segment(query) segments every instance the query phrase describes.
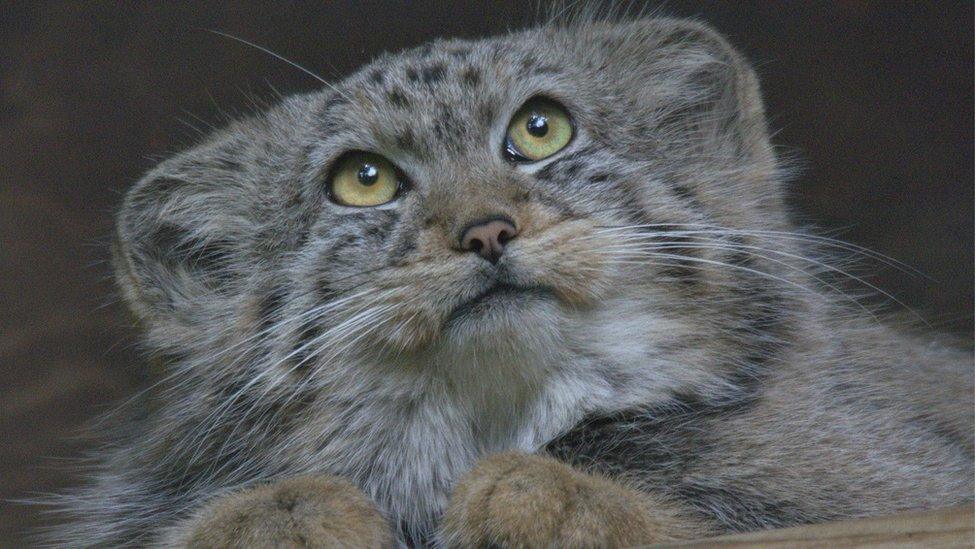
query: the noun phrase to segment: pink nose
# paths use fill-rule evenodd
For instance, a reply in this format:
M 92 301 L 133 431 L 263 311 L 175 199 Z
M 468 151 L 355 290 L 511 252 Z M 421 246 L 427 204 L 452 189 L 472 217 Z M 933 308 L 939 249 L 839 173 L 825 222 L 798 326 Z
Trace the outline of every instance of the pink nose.
M 460 242 L 462 250 L 474 252 L 493 264 L 497 263 L 503 253 L 505 245 L 517 235 L 517 231 L 513 222 L 506 218 L 496 218 L 470 225 L 462 231 Z

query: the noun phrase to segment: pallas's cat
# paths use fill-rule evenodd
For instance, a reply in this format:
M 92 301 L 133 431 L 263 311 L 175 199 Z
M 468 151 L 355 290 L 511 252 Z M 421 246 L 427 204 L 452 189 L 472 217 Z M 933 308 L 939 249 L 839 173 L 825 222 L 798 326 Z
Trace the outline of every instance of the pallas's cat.
M 202 546 L 385 545 L 613 546 L 871 515 L 971 501 L 973 491 L 972 356 L 881 321 L 839 286 L 831 258 L 857 248 L 795 229 L 784 204 L 783 171 L 771 146 L 756 77 L 747 62 L 716 33 L 698 23 L 666 19 L 551 24 L 481 41 L 446 40 L 379 58 L 347 78 L 216 131 L 196 146 L 161 163 L 128 192 L 118 218 L 115 253 L 118 282 L 165 374 L 137 403 L 88 487 L 64 499 L 74 520 L 63 529 L 69 543 Z

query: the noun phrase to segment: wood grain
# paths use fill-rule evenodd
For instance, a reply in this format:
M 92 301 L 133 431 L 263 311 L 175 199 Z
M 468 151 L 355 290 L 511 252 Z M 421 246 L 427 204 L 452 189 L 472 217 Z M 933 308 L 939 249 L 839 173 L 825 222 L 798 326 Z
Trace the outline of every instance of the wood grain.
M 845 521 L 713 538 L 705 540 L 665 545 L 659 547 L 706 548 L 720 548 L 724 549 L 752 547 L 771 548 L 822 548 L 857 547 L 880 548 L 953 548 L 974 546 L 974 507 L 970 505 L 939 510 L 849 521 Z

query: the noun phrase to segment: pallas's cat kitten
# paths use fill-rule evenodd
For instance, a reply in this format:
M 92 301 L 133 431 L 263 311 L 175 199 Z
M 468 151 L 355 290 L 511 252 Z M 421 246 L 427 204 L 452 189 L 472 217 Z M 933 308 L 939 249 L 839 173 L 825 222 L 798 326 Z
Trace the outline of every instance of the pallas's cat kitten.
M 666 19 L 554 24 L 481 41 L 444 40 L 376 60 L 346 79 L 215 132 L 196 147 L 162 162 L 128 192 L 118 218 L 115 268 L 124 295 L 145 328 L 145 341 L 166 369 L 106 453 L 90 487 L 65 498 L 75 520 L 64 528 L 69 544 L 190 546 L 385 545 L 616 546 L 926 508 L 973 500 L 973 356 L 887 325 L 840 290 L 824 252 L 851 252 L 855 247 L 795 230 L 784 205 L 783 176 L 770 142 L 755 74 L 739 54 L 711 30 L 697 23 Z

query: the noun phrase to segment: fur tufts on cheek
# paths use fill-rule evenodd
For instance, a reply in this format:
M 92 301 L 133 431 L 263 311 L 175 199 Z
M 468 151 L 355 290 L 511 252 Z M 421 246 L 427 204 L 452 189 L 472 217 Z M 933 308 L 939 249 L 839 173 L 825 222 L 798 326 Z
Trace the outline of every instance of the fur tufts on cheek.
M 594 304 L 613 291 L 618 272 L 615 266 L 607 262 L 599 250 L 610 242 L 593 233 L 593 222 L 580 220 L 565 222 L 555 226 L 533 238 L 527 238 L 512 247 L 510 259 L 516 279 L 530 281 L 552 288 L 553 292 L 567 305 L 577 307 Z
M 583 220 L 565 222 L 521 236 L 510 244 L 499 263 L 493 266 L 473 254 L 442 248 L 434 235 L 418 239 L 418 255 L 405 265 L 388 270 L 363 285 L 370 295 L 386 293 L 382 303 L 391 309 L 384 319 L 386 327 L 375 334 L 369 347 L 396 353 L 447 343 L 454 345 L 478 345 L 497 340 L 519 341 L 533 339 L 533 333 L 557 330 L 564 317 L 575 309 L 594 305 L 621 287 L 620 269 L 598 252 L 609 240 L 593 231 L 594 223 Z M 486 295 L 499 285 L 524 290 L 511 297 L 500 297 L 491 302 Z M 457 320 L 459 314 L 476 307 L 477 322 L 462 328 Z

